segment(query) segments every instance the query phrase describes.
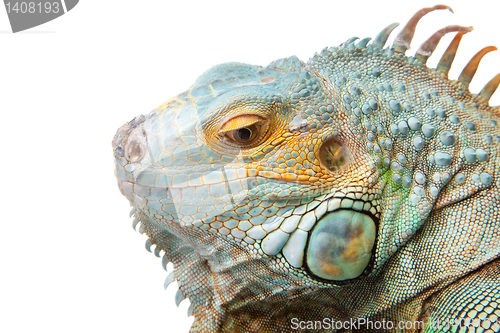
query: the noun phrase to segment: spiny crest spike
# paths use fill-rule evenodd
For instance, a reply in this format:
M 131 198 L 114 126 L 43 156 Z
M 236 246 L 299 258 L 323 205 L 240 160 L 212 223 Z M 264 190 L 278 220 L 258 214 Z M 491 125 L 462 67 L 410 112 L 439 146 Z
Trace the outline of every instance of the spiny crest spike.
M 169 260 L 167 256 L 166 255 L 165 253 L 164 256 L 162 258 L 162 267 L 163 267 L 166 272 L 167 270 L 167 266 L 169 262 Z
M 373 46 L 382 49 L 387 41 L 388 38 L 394 29 L 399 26 L 399 23 L 393 23 L 385 28 L 377 35 L 372 43 Z
M 160 253 L 161 249 L 157 246 L 156 245 L 154 252 L 155 256 L 159 258 L 160 258 Z
M 371 39 L 371 37 L 367 37 L 362 39 L 356 44 L 356 48 L 360 48 L 359 49 L 365 48 L 368 43 Z
M 152 245 L 153 245 L 149 239 L 147 239 L 145 243 L 145 247 L 147 251 L 152 253 L 151 249 Z
M 340 44 L 339 47 L 340 48 L 347 47 L 351 44 L 353 43 L 358 39 L 360 38 L 357 37 L 352 37 L 350 38 L 346 41 Z
M 187 312 L 188 317 L 189 317 L 193 316 L 194 308 L 194 306 L 192 305 L 190 305 Z
M 348 39 L 345 43 L 346 45 L 350 44 L 359 39 L 359 37 L 352 37 Z
M 436 48 L 438 44 L 442 37 L 448 33 L 453 32 L 457 32 L 457 31 L 465 33 L 471 32 L 474 29 L 471 27 L 466 27 L 458 25 L 451 25 L 446 27 L 439 30 L 423 43 L 417 51 L 415 57 L 423 63 L 425 64 Z
M 138 218 L 134 218 L 132 224 L 133 229 L 136 230 L 136 228 L 139 222 L 140 222 Z
M 480 62 L 484 55 L 492 51 L 497 50 L 497 48 L 493 46 L 488 46 L 479 51 L 469 62 L 463 70 L 458 79 L 458 82 L 461 83 L 464 88 L 468 88 L 469 85 L 478 68 Z
M 500 84 L 500 74 L 497 74 L 494 78 L 489 81 L 481 91 L 481 92 L 478 94 L 488 102 Z
M 441 58 L 439 63 L 437 67 L 437 70 L 443 73 L 447 76 L 452 64 L 454 59 L 461 40 L 464 34 L 468 33 L 464 31 L 459 31 L 450 44 L 446 50 Z
M 406 50 L 410 48 L 410 45 L 414 35 L 416 27 L 421 18 L 430 12 L 441 9 L 449 9 L 453 14 L 453 10 L 449 6 L 443 5 L 437 5 L 433 7 L 427 7 L 420 10 L 412 17 L 403 29 L 397 36 L 393 44 L 394 51 L 400 53 L 404 54 Z
M 185 299 L 185 297 L 180 289 L 178 289 L 175 295 L 175 303 L 177 307 L 179 306 L 181 302 Z
M 164 282 L 164 289 L 166 290 L 171 283 L 175 280 L 174 271 L 172 271 L 167 277 Z

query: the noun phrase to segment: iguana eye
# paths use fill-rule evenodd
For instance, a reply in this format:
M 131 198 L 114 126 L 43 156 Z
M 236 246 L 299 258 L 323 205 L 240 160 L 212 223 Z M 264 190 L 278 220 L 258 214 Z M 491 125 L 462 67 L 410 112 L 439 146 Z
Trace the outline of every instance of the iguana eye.
M 251 126 L 242 128 L 235 130 L 227 132 L 226 135 L 229 139 L 238 143 L 247 143 L 252 141 L 258 135 L 259 129 L 256 125 L 252 125 Z
M 229 142 L 245 146 L 257 144 L 264 139 L 268 129 L 268 121 L 260 116 L 256 115 L 243 115 L 232 118 L 223 124 L 218 132 L 218 134 L 228 140 Z

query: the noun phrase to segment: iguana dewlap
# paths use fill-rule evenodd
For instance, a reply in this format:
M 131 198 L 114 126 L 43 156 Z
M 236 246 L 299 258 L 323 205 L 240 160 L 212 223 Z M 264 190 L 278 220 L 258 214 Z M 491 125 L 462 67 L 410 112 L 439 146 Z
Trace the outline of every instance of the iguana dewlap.
M 176 270 L 167 277 L 166 285 L 176 279 L 180 287 L 176 301 L 189 298 L 195 319 L 191 332 L 388 331 L 443 331 L 477 327 L 489 332 L 500 332 L 500 233 L 499 108 L 487 104 L 500 82 L 499 74 L 477 95 L 467 89 L 482 56 L 497 48 L 485 47 L 468 64 L 456 82 L 446 77 L 462 36 L 472 28 L 451 25 L 439 31 L 421 46 L 414 57 L 405 56 L 419 19 L 428 12 L 449 7 L 440 5 L 420 10 L 401 31 L 391 47 L 383 48 L 396 23 L 386 28 L 374 40 L 351 38 L 338 47 L 327 48 L 305 63 L 294 57 L 277 60 L 265 67 L 236 63 L 216 65 L 201 75 L 190 89 L 175 97 L 148 114 L 139 116 L 118 129 L 113 145 L 119 189 L 133 206 L 134 222 L 148 237 L 147 247 L 155 246 L 155 254 L 163 254 L 163 265 L 172 262 Z M 442 36 L 449 32 L 458 32 L 436 69 L 424 65 Z M 415 326 L 397 326 L 409 322 Z

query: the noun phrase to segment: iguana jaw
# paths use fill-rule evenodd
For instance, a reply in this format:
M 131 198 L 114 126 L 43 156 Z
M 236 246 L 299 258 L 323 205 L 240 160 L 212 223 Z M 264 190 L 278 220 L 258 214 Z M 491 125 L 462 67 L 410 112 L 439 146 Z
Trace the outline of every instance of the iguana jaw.
M 142 213 L 142 211 L 136 208 L 134 217 L 140 221 L 140 230 L 146 234 L 156 248 L 165 252 L 163 260 L 164 266 L 169 262 L 173 262 L 174 270 L 167 279 L 167 285 L 175 279 L 179 287 L 176 297 L 176 304 L 180 303 L 185 298 L 189 298 L 191 305 L 191 312 L 195 317 L 194 327 L 201 323 L 211 320 L 224 321 L 229 312 L 237 311 L 255 302 L 259 302 L 273 295 L 287 293 L 296 297 L 301 294 L 306 294 L 315 288 L 308 287 L 298 279 L 278 273 L 268 266 L 268 260 L 251 258 L 246 251 L 226 238 L 216 234 L 208 233 L 189 227 L 182 227 L 178 224 L 160 225 Z M 253 278 L 248 280 L 247 270 L 251 271 Z M 248 295 L 249 299 L 241 299 L 242 294 Z

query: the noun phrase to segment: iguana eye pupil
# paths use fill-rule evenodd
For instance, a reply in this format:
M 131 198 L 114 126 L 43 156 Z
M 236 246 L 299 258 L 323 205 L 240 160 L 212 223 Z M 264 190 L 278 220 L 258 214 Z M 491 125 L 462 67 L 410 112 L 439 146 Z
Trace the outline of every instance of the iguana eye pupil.
M 241 114 L 225 121 L 219 128 L 217 132 L 219 139 L 226 144 L 243 149 L 251 149 L 263 142 L 268 137 L 271 132 L 269 131 L 270 121 L 266 118 L 259 115 L 251 114 Z
M 236 131 L 236 138 L 242 141 L 246 141 L 250 139 L 252 135 L 252 133 L 251 129 L 247 128 L 242 128 Z

